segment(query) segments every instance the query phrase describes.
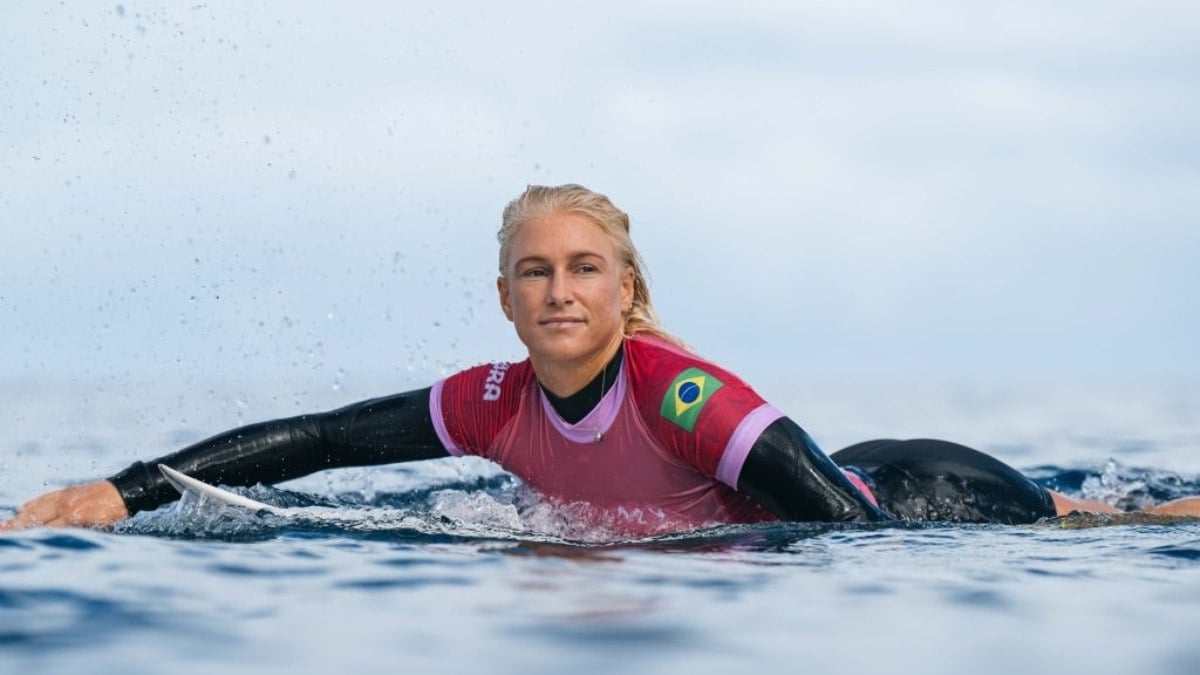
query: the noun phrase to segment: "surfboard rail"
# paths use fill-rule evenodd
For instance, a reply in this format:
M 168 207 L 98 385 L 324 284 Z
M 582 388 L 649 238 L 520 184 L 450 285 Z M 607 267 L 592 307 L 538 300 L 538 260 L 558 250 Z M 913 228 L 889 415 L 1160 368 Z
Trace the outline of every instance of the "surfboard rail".
M 285 516 L 290 515 L 292 510 L 266 504 L 228 491 L 206 483 L 183 473 L 169 466 L 159 463 L 158 468 L 169 483 L 183 495 L 191 493 L 197 496 L 212 499 L 224 504 L 247 509 L 257 512 L 266 512 L 274 515 Z

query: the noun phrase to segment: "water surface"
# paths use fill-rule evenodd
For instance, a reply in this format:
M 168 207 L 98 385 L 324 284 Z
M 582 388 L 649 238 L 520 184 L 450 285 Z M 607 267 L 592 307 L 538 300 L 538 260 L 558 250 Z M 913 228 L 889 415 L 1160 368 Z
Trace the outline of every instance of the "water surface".
M 630 541 L 577 529 L 531 499 L 516 482 L 482 462 L 449 460 L 416 465 L 329 472 L 274 488 L 259 486 L 242 491 L 254 498 L 338 516 L 286 519 L 217 508 L 192 500 L 135 517 L 111 531 L 41 529 L 0 536 L 0 669 L 4 672 L 195 673 L 260 671 L 464 672 L 607 672 L 636 668 L 666 673 L 720 672 L 738 668 L 834 670 L 838 672 L 1007 673 L 1030 669 L 1096 673 L 1195 673 L 1200 663 L 1194 624 L 1200 602 L 1200 523 L 1072 518 L 1019 527 L 942 525 L 876 527 L 782 524 L 730 527 Z M 946 390 L 916 402 L 939 427 L 964 434 L 1011 419 L 1010 435 L 996 434 L 993 450 L 1049 485 L 1085 496 L 1134 505 L 1158 497 L 1200 492 L 1195 473 L 1197 422 L 1179 413 L 1196 398 L 1160 390 L 1157 405 L 1131 404 L 1125 419 L 1114 419 L 1122 393 L 1061 398 L 1059 417 L 1043 405 L 1026 409 L 1006 396 L 964 407 L 961 392 Z M 138 397 L 101 397 L 44 389 L 5 400 L 9 414 L 0 435 L 0 509 L 6 510 L 49 484 L 111 472 L 132 458 L 131 445 L 170 447 L 197 433 L 174 418 L 156 420 L 127 413 Z M 855 429 L 893 423 L 894 411 L 863 395 L 826 404 L 856 413 L 829 414 L 828 438 L 852 437 Z M 1089 396 L 1104 423 L 1069 426 Z M 75 413 L 71 424 L 50 424 L 58 405 Z M 195 416 L 220 416 L 222 403 Z

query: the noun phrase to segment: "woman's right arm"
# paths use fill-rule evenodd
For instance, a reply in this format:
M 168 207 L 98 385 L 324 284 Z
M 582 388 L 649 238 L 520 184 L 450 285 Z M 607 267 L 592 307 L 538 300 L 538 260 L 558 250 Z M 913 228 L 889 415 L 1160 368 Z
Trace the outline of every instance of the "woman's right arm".
M 16 517 L 0 525 L 0 530 L 41 525 L 105 526 L 142 510 L 154 509 L 180 497 L 155 467 L 160 462 L 211 484 L 240 485 L 282 482 L 328 468 L 371 465 L 443 457 L 447 455 L 436 434 L 429 410 L 429 388 L 368 400 L 330 412 L 295 417 L 248 425 L 215 436 L 149 463 L 138 462 L 106 480 L 70 487 L 41 496 L 24 505 Z

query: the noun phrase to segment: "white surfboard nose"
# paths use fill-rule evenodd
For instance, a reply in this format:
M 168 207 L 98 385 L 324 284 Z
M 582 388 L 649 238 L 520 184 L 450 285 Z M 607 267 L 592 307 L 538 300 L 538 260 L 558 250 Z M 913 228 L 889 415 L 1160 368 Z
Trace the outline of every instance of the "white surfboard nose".
M 251 510 L 256 512 L 263 511 L 279 516 L 287 515 L 288 510 L 270 505 L 239 495 L 227 491 L 186 475 L 164 464 L 158 464 L 158 468 L 166 479 L 181 495 L 189 493 L 216 500 L 221 503 Z

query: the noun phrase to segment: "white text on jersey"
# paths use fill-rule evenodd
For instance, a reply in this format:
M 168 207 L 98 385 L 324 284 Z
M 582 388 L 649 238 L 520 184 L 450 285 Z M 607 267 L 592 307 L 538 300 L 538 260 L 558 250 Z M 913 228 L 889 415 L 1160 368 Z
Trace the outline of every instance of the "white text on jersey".
M 501 384 L 508 368 L 511 364 L 504 362 L 493 363 L 484 384 L 483 401 L 494 401 L 499 399 L 501 394 Z

